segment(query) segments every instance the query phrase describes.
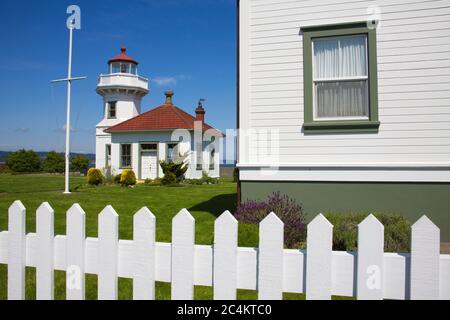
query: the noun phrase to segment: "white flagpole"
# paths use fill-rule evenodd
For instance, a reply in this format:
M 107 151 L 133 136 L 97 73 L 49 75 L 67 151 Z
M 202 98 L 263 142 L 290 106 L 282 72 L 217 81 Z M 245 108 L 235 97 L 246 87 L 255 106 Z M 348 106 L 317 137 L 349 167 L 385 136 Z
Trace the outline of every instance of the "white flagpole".
M 72 78 L 72 53 L 73 31 L 75 28 L 80 29 L 80 11 L 79 7 L 75 5 L 70 5 L 67 10 L 67 13 L 74 13 L 67 21 L 67 26 L 69 30 L 69 47 L 68 70 L 68 74 L 66 79 L 60 79 L 51 81 L 52 83 L 63 82 L 67 81 L 67 103 L 66 126 L 66 135 L 65 158 L 65 185 L 64 194 L 70 194 L 69 184 L 70 162 L 70 133 L 71 127 L 70 122 L 71 118 L 70 114 L 71 110 L 71 81 L 76 80 L 82 80 L 87 78 L 85 77 L 76 77 Z
M 67 100 L 66 131 L 66 135 L 65 158 L 65 189 L 64 194 L 70 194 L 69 185 L 70 158 L 70 134 L 71 126 L 70 122 L 71 118 L 70 114 L 71 108 L 71 79 L 72 57 L 72 50 L 73 28 L 73 24 L 69 29 L 69 58 L 68 65 L 67 88 Z

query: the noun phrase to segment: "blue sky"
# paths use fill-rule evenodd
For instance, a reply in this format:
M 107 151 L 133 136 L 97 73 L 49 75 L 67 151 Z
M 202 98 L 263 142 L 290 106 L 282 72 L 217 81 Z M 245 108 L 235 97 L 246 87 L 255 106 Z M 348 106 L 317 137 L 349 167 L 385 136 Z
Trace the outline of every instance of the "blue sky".
M 67 77 L 68 36 L 66 7 L 71 4 L 80 5 L 82 13 L 82 29 L 74 32 L 73 76 L 87 76 L 88 80 L 76 81 L 72 87 L 72 152 L 94 152 L 95 142 L 95 126 L 102 117 L 102 99 L 95 91 L 98 74 L 107 72 L 107 60 L 120 53 L 120 46 L 126 46 L 128 54 L 140 62 L 139 74 L 151 79 L 149 95 L 143 99 L 142 111 L 146 111 L 164 102 L 163 92 L 169 88 L 175 91 L 174 103 L 192 114 L 199 98 L 206 98 L 206 121 L 222 130 L 235 127 L 236 75 L 236 0 L 180 0 L 78 1 L 74 2 L 43 0 L 39 1 L 1 0 L 0 5 L 0 150 L 33 149 L 37 151 L 64 150 L 64 137 L 66 84 L 50 84 L 50 80 Z

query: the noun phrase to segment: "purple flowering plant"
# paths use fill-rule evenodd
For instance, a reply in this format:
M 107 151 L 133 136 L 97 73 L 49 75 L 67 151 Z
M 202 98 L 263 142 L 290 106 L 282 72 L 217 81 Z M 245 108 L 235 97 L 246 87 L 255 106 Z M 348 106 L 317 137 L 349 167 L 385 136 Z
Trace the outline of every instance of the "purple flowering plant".
M 274 192 L 263 201 L 259 201 L 249 200 L 244 202 L 239 205 L 236 211 L 235 216 L 237 220 L 243 223 L 254 224 L 259 224 L 269 213 L 273 212 L 284 222 L 284 244 L 286 248 L 292 248 L 296 246 L 302 246 L 306 239 L 306 215 L 302 204 L 297 203 L 295 199 L 290 198 L 286 195 L 283 195 L 279 192 Z

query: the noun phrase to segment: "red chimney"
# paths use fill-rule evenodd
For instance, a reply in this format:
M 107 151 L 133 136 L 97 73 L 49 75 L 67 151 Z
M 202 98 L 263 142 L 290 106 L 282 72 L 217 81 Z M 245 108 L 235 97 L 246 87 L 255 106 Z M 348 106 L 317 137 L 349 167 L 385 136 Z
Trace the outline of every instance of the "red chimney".
M 203 99 L 200 99 L 198 105 L 199 106 L 195 109 L 196 117 L 196 121 L 200 121 L 204 122 L 205 114 L 206 113 L 204 108 L 203 107 L 202 102 L 206 100 Z

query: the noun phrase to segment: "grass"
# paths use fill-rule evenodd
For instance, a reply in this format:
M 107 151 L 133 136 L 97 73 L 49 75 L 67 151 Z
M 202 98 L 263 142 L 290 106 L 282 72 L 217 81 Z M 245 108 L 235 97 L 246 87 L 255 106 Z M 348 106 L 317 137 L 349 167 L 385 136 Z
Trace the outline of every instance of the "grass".
M 139 185 L 134 188 L 124 188 L 117 186 L 92 187 L 87 185 L 82 177 L 71 177 L 71 195 L 62 195 L 64 181 L 62 176 L 48 175 L 20 175 L 0 174 L 0 230 L 7 230 L 7 214 L 9 206 L 16 200 L 21 200 L 27 209 L 26 227 L 28 232 L 35 232 L 35 212 L 42 202 L 48 202 L 55 211 L 55 235 L 66 234 L 65 212 L 75 203 L 79 203 L 86 213 L 86 236 L 97 237 L 97 221 L 98 215 L 106 205 L 112 205 L 119 215 L 119 239 L 133 239 L 132 220 L 133 214 L 146 205 L 156 217 L 156 237 L 158 242 L 171 242 L 171 220 L 183 208 L 187 208 L 196 220 L 196 244 L 213 244 L 214 220 L 226 209 L 234 213 L 236 202 L 236 184 L 229 179 L 222 179 L 219 185 L 189 185 L 177 187 L 170 187 Z M 239 224 L 239 235 L 238 242 L 240 247 L 258 247 L 258 226 L 254 225 Z M 26 267 L 26 299 L 35 300 L 36 280 L 35 269 Z M 55 271 L 55 300 L 65 300 L 65 272 Z M 97 275 L 86 275 L 86 300 L 97 300 Z M 132 299 L 132 280 L 119 278 L 119 299 L 123 300 Z M 156 282 L 156 299 L 161 300 L 169 300 L 171 295 L 170 283 Z M 7 265 L 0 265 L 0 301 L 7 298 Z M 209 300 L 213 298 L 213 291 L 211 287 L 195 286 L 194 291 L 195 300 Z M 237 290 L 237 298 L 243 300 L 257 300 L 257 292 L 252 290 Z M 306 297 L 302 294 L 284 293 L 283 298 L 287 300 L 302 300 Z
M 171 219 L 183 208 L 187 208 L 196 220 L 196 244 L 212 244 L 214 221 L 223 211 L 228 210 L 234 213 L 236 201 L 236 184 L 224 179 L 217 185 L 211 185 L 172 187 L 138 185 L 134 188 L 124 188 L 117 186 L 92 187 L 87 185 L 84 177 L 71 177 L 71 195 L 63 195 L 63 177 L 52 175 L 18 175 L 0 174 L 0 230 L 7 230 L 7 212 L 10 205 L 16 200 L 21 200 L 27 209 L 26 227 L 28 232 L 35 232 L 35 212 L 41 203 L 47 201 L 55 211 L 55 234 L 66 234 L 65 212 L 75 203 L 79 203 L 86 212 L 86 236 L 91 237 L 97 237 L 97 221 L 98 215 L 106 205 L 112 205 L 119 215 L 119 239 L 132 239 L 133 234 L 132 225 L 133 214 L 146 205 L 157 218 L 157 228 L 156 237 L 158 242 L 171 242 Z M 256 225 L 241 225 L 239 231 L 239 246 L 258 246 L 258 230 Z M 27 268 L 26 275 L 26 299 L 35 299 L 35 268 Z M 65 272 L 55 272 L 55 299 L 65 299 Z M 119 279 L 119 299 L 132 299 L 132 281 L 128 279 Z M 88 274 L 86 281 L 86 293 L 87 299 L 96 299 L 96 276 Z M 0 264 L 0 299 L 6 299 L 7 267 Z M 170 283 L 157 283 L 156 294 L 158 299 L 170 299 Z M 195 287 L 195 299 L 212 299 L 212 288 L 204 287 Z M 240 291 L 239 296 L 245 300 L 255 296 L 256 292 Z

